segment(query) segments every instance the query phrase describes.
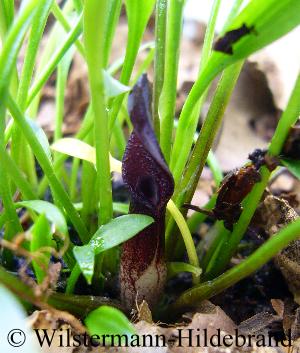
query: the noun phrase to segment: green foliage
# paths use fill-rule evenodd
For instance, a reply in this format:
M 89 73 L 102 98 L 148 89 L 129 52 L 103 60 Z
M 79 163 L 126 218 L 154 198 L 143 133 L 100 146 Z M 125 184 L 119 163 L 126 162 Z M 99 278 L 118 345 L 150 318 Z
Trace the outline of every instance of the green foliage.
M 55 226 L 55 229 L 63 234 L 68 234 L 68 230 L 66 221 L 64 216 L 60 209 L 51 203 L 41 200 L 31 200 L 27 201 L 24 201 L 16 203 L 16 207 L 24 207 L 40 214 L 44 214 L 47 219 Z
M 300 160 L 295 160 L 284 158 L 286 159 L 281 159 L 281 163 L 297 178 L 300 179 Z
M 73 250 L 77 262 L 88 283 L 91 283 L 94 269 L 94 260 L 95 256 L 120 244 L 128 240 L 152 223 L 153 223 L 153 219 L 148 216 L 131 214 L 118 217 L 106 224 L 100 227 L 90 240 L 89 244 L 82 246 L 75 246 Z
M 122 312 L 117 309 L 107 306 L 103 306 L 93 311 L 86 317 L 84 321 L 90 335 L 99 335 L 97 336 L 106 335 L 130 335 L 136 334 L 135 330 L 133 326 Z M 121 343 L 124 343 L 125 337 L 122 337 Z

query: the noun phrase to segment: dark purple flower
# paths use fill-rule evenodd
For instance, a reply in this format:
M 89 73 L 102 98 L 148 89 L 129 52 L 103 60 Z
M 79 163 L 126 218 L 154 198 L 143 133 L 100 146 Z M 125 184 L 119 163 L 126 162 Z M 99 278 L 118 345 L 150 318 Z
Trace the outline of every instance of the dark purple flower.
M 128 186 L 131 198 L 130 213 L 145 214 L 153 217 L 156 221 L 122 246 L 120 277 L 121 285 L 121 295 L 123 303 L 130 309 L 134 306 L 136 299 L 140 302 L 144 299 L 152 307 L 158 300 L 164 287 L 166 279 L 166 266 L 164 256 L 164 239 L 166 206 L 174 191 L 174 181 L 162 154 L 151 124 L 151 116 L 150 109 L 151 97 L 147 76 L 143 75 L 137 83 L 129 97 L 128 107 L 131 120 L 134 128 L 128 142 L 124 156 L 122 173 L 124 182 Z

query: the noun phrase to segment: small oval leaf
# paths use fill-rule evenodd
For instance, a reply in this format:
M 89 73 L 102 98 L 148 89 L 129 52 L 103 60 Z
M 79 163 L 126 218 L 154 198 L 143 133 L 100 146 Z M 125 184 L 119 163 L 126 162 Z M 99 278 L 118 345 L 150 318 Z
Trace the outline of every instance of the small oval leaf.
M 86 279 L 88 284 L 91 284 L 92 279 L 94 270 L 94 263 L 95 255 L 94 251 L 91 246 L 89 244 L 82 246 L 76 246 L 73 248 L 73 252 L 76 259 L 81 270 Z
M 28 201 L 24 201 L 15 203 L 16 207 L 24 207 L 32 210 L 40 214 L 44 213 L 47 218 L 50 222 L 54 224 L 58 231 L 59 231 L 63 234 L 67 234 L 68 232 L 67 224 L 64 216 L 58 207 L 46 201 L 40 200 L 32 200 Z
M 145 215 L 139 215 L 131 214 L 118 217 L 114 219 L 110 222 L 100 227 L 90 240 L 89 244 L 82 246 L 76 246 L 73 248 L 73 252 L 78 264 L 88 283 L 91 283 L 94 269 L 94 257 L 99 254 L 116 246 L 126 241 L 134 236 L 149 225 L 153 223 L 153 218 Z
M 130 339 L 131 336 L 136 334 L 133 326 L 124 314 L 119 310 L 115 308 L 107 306 L 102 306 L 97 309 L 93 311 L 87 316 L 85 320 L 85 324 L 87 328 L 90 335 L 99 335 L 97 336 L 106 335 L 120 335 L 120 345 L 124 345 L 126 343 L 126 339 Z M 124 337 L 128 335 L 128 338 Z
M 109 249 L 118 245 L 128 240 L 134 236 L 142 230 L 154 222 L 153 218 L 149 216 L 143 215 L 131 214 L 118 217 L 114 219 L 110 222 L 100 227 L 96 233 L 95 233 L 90 242 L 91 247 L 93 248 L 96 254 L 98 254 Z

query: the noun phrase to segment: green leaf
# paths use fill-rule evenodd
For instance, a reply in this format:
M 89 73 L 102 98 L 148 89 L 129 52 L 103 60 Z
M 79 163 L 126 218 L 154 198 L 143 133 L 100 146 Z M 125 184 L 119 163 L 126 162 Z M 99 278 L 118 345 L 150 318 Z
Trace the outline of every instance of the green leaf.
M 118 217 L 114 219 L 110 222 L 100 227 L 94 235 L 90 241 L 90 245 L 94 250 L 96 255 L 100 253 L 116 246 L 128 240 L 134 236 L 142 230 L 154 222 L 153 218 L 149 216 L 143 215 L 133 214 Z
M 167 262 L 168 273 L 168 277 L 169 279 L 175 276 L 180 273 L 184 272 L 188 272 L 193 274 L 198 277 L 201 275 L 202 271 L 203 270 L 198 267 L 196 267 L 190 264 L 182 262 L 169 262 L 168 264 Z
M 281 159 L 281 163 L 297 178 L 300 179 L 300 160 L 287 159 L 287 158 L 285 159 Z
M 94 256 L 112 248 L 128 240 L 155 221 L 152 217 L 144 215 L 131 214 L 118 217 L 106 224 L 100 227 L 91 239 L 88 245 L 82 246 L 74 246 L 73 251 L 74 255 L 82 272 L 89 283 L 90 283 L 93 274 L 94 266 Z
M 129 340 L 131 336 L 136 334 L 135 330 L 133 326 L 127 318 L 122 312 L 115 308 L 107 306 L 102 306 L 97 309 L 93 311 L 88 315 L 84 321 L 90 335 L 121 335 L 120 339 L 122 344 L 126 343 L 126 339 L 125 335 L 127 335 Z
M 29 118 L 26 118 L 27 123 L 29 124 L 32 130 L 36 136 L 41 145 L 49 160 L 52 164 L 52 157 L 50 147 L 47 136 L 46 135 L 43 129 L 33 120 Z
M 62 233 L 63 234 L 67 234 L 68 232 L 67 224 L 64 216 L 58 207 L 48 202 L 41 200 L 32 200 L 28 201 L 24 201 L 15 203 L 17 207 L 24 207 L 32 210 L 40 214 L 44 213 L 47 218 L 50 222 L 54 224 L 58 231 Z
M 22 43 L 24 35 L 31 22 L 30 21 L 34 14 L 37 7 L 39 0 L 32 0 L 25 3 L 27 4 L 23 6 L 18 15 L 5 39 L 5 42 L 2 48 L 0 59 L 0 100 L 2 101 L 8 91 L 10 77 L 15 66 L 17 55 Z
M 84 142 L 78 139 L 72 138 L 63 138 L 58 140 L 53 144 L 51 145 L 51 149 L 58 152 L 66 154 L 70 156 L 84 160 L 96 165 L 96 152 L 95 148 Z M 110 166 L 111 172 L 115 171 L 121 173 L 121 162 L 111 156 L 110 157 Z
M 122 94 L 130 91 L 131 87 L 125 85 L 120 82 L 108 73 L 107 71 L 103 70 L 104 89 L 106 94 L 107 98 L 112 98 Z
M 87 245 L 81 246 L 75 246 L 73 250 L 74 255 L 79 265 L 82 272 L 86 279 L 88 284 L 91 284 L 92 279 L 94 270 L 95 256 L 95 254 L 93 249 L 88 243 Z
M 32 237 L 30 243 L 30 251 L 34 252 L 44 247 L 55 247 L 54 243 L 52 239 L 52 234 L 50 226 L 44 214 L 41 214 L 38 219 L 33 226 L 31 230 Z M 39 261 L 32 261 L 33 268 L 37 279 L 38 284 L 42 283 L 43 279 L 45 278 L 46 274 L 45 270 L 39 265 L 42 263 L 46 269 L 48 267 L 51 255 L 50 252 L 43 252 L 43 255 L 39 257 Z
M 63 138 L 56 141 L 56 142 L 51 145 L 51 149 L 58 152 L 66 154 L 73 157 L 88 161 L 89 162 L 95 164 L 96 162 L 96 153 L 95 148 L 88 144 L 78 139 L 72 138 Z
M 129 212 L 129 205 L 128 203 L 114 202 L 113 205 L 113 211 L 117 213 L 124 214 L 128 214 Z M 76 210 L 81 211 L 83 208 L 83 203 L 75 203 L 74 205 L 76 209 Z
M 128 24 L 132 29 L 136 31 L 135 33 L 139 33 L 139 37 L 141 37 L 146 26 L 153 9 L 155 2 L 155 0 L 147 0 L 142 3 L 138 0 L 125 0 L 125 3 L 128 20 Z

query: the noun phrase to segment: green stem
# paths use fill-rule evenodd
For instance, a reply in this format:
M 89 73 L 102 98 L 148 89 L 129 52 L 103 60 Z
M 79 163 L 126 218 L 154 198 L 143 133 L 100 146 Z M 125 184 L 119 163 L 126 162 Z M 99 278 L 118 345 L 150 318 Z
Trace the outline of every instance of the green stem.
M 240 62 L 233 65 L 224 71 L 217 88 L 212 102 L 206 118 L 201 129 L 190 159 L 181 182 L 178 186 L 175 195 L 177 201 L 177 197 L 181 198 L 182 194 L 187 192 L 186 202 L 190 202 L 191 197 L 194 193 L 198 180 L 201 174 L 216 135 L 221 124 L 224 113 L 229 101 L 244 62 Z
M 95 166 L 90 163 L 86 161 L 83 161 L 82 164 L 81 192 L 81 199 L 83 206 L 81 212 L 81 216 L 85 223 L 89 225 L 89 230 L 92 235 L 95 225 L 95 219 L 93 222 L 93 216 L 97 213 L 98 207 L 98 198 L 99 200 L 98 190 L 95 190 L 95 186 L 97 179 L 97 174 L 95 170 Z M 92 130 L 91 133 L 85 138 L 85 142 L 93 145 L 94 138 L 93 137 Z
M 180 116 L 178 127 L 175 137 L 171 161 L 171 166 L 176 186 L 179 183 L 193 143 L 192 137 L 196 130 L 200 114 L 203 104 L 205 101 L 208 88 L 207 87 L 200 97 L 200 94 L 190 114 L 188 121 L 186 121 Z M 217 18 L 219 11 L 221 0 L 214 0 L 208 25 L 206 30 L 200 64 L 198 78 L 202 77 L 204 68 L 208 61 L 211 54 Z
M 27 97 L 35 65 L 35 62 L 40 43 L 43 33 L 53 0 L 49 0 L 39 5 L 35 16 L 33 20 L 24 61 L 20 78 L 20 82 L 18 91 L 17 100 L 16 100 L 21 110 L 24 111 L 26 106 Z
M 280 119 L 277 127 L 271 141 L 270 145 L 267 152 L 271 155 L 276 156 L 280 154 L 289 132 L 292 125 L 294 125 L 298 118 L 300 114 L 300 73 L 297 78 L 291 95 L 287 106 Z
M 88 67 L 90 88 L 91 90 L 92 105 L 94 113 L 94 128 L 96 155 L 97 177 L 97 185 L 99 189 L 100 208 L 99 209 L 99 225 L 109 222 L 113 215 L 112 206 L 112 192 L 109 157 L 109 143 L 108 120 L 105 103 L 105 96 L 103 79 L 102 74 L 102 70 L 104 67 L 104 59 L 103 55 L 104 45 L 104 40 L 103 33 L 105 26 L 104 14 L 107 14 L 108 4 L 108 0 L 99 2 L 98 0 L 86 0 L 84 6 L 84 40 L 86 52 L 86 56 Z
M 105 37 L 104 46 L 104 51 L 103 66 L 106 68 L 108 64 L 111 50 L 111 48 L 114 36 L 121 10 L 122 2 L 122 0 L 110 0 L 108 6 L 109 6 L 108 10 L 108 14 L 106 17 L 105 28 L 105 32 L 104 39 Z
M 162 90 L 164 79 L 165 57 L 166 35 L 167 4 L 167 0 L 157 0 L 156 5 L 155 31 L 155 48 L 154 71 L 153 94 L 153 104 L 152 108 L 154 130 L 157 138 L 159 141 L 160 133 L 160 121 L 158 107 L 159 109 L 159 100 Z
M 268 240 L 257 250 L 245 260 L 238 265 L 229 270 L 220 276 L 213 280 L 199 285 L 183 293 L 171 307 L 170 312 L 174 310 L 178 312 L 196 306 L 201 301 L 209 298 L 221 292 L 256 271 L 290 243 L 290 242 L 299 238 L 300 232 L 300 218 L 298 220 L 290 224 Z
M 70 195 L 70 199 L 74 202 L 76 201 L 77 195 L 77 190 L 78 174 L 80 163 L 80 159 L 76 158 L 73 159 L 73 160 L 71 172 L 70 183 L 70 189 L 69 193 Z
M 68 21 L 64 14 L 61 10 L 57 3 L 54 0 L 52 8 L 52 12 L 55 17 L 65 30 L 67 32 L 69 32 L 71 30 L 71 26 Z M 83 56 L 81 57 L 85 57 L 85 55 L 84 48 L 81 42 L 77 39 L 76 38 L 75 43 L 76 47 L 81 55 Z
M 189 229 L 183 216 L 176 206 L 172 200 L 171 199 L 168 203 L 167 208 L 168 210 L 171 214 L 179 228 L 183 238 L 187 252 L 190 264 L 197 268 L 199 268 L 199 262 L 197 254 L 195 247 L 194 242 Z M 194 283 L 197 283 L 199 279 L 194 276 L 193 275 Z
M 161 119 L 160 143 L 161 149 L 168 164 L 170 159 L 172 135 L 174 122 L 177 88 L 178 64 L 179 60 L 180 44 L 181 35 L 182 31 L 184 0 L 169 0 L 167 12 L 167 26 L 166 33 L 165 56 L 164 79 L 161 95 L 161 103 L 159 108 Z
M 14 0 L 4 0 L 0 2 L 0 31 L 1 39 L 3 39 L 8 31 L 10 27 L 13 22 L 14 16 Z

